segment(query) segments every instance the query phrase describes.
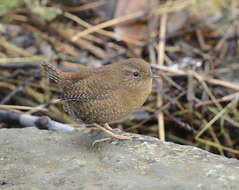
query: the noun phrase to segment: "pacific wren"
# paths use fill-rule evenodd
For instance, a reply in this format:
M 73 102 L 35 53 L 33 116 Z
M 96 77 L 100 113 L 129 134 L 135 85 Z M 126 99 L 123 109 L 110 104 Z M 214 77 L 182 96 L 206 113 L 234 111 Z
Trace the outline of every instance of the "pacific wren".
M 89 68 L 85 67 L 76 72 L 61 72 L 52 65 L 45 62 L 41 63 L 49 78 L 56 82 L 62 90 L 62 99 L 64 103 L 63 109 L 75 119 L 83 121 L 84 123 L 91 124 L 95 123 L 98 124 L 105 124 L 122 118 L 133 112 L 143 104 L 151 92 L 152 84 L 152 76 L 150 64 L 141 59 L 132 58 L 124 61 L 96 68 Z M 113 137 L 117 137 L 117 135 Z

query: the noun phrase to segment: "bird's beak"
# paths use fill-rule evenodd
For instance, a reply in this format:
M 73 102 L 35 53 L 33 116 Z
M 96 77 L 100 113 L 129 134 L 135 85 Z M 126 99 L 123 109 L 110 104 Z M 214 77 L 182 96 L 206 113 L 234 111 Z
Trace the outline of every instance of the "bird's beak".
M 160 78 L 162 78 L 158 75 L 151 74 L 150 77 L 154 79 Z

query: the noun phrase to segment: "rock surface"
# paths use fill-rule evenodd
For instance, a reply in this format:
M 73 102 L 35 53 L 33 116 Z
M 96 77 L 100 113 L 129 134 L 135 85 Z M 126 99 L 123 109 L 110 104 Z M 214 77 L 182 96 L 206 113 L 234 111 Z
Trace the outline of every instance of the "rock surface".
M 56 132 L 39 130 L 34 128 L 27 128 L 23 129 L 0 129 L 0 190 L 29 190 L 33 189 L 52 190 L 118 190 L 152 190 L 156 189 L 165 190 L 217 190 L 238 189 L 239 185 L 239 161 L 218 156 L 196 148 L 188 146 L 183 146 L 172 143 L 162 142 L 154 138 L 142 136 L 132 141 L 121 141 L 105 142 L 92 146 L 92 142 L 97 139 L 102 138 L 102 133 L 86 129 L 73 132 Z

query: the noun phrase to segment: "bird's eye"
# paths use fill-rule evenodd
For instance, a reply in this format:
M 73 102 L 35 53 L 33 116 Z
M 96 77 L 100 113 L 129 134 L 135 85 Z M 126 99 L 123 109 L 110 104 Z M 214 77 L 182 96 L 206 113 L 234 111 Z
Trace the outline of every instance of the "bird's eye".
M 133 72 L 134 77 L 139 77 L 139 73 L 137 72 Z

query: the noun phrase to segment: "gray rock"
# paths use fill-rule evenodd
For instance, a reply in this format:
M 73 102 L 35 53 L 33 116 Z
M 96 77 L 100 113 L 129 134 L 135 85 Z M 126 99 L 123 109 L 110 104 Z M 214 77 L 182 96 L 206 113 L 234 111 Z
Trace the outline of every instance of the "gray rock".
M 0 190 L 29 190 L 33 189 L 52 190 L 118 190 L 152 190 L 156 189 L 165 190 L 217 190 L 238 189 L 239 185 L 239 161 L 215 155 L 191 146 L 183 146 L 172 143 L 162 142 L 155 138 L 140 136 L 135 140 L 106 142 L 92 146 L 92 142 L 97 139 L 102 138 L 103 134 L 98 131 L 91 131 L 87 129 L 78 130 L 73 132 L 60 132 L 44 131 L 33 128 L 27 128 L 23 129 L 0 129 Z

